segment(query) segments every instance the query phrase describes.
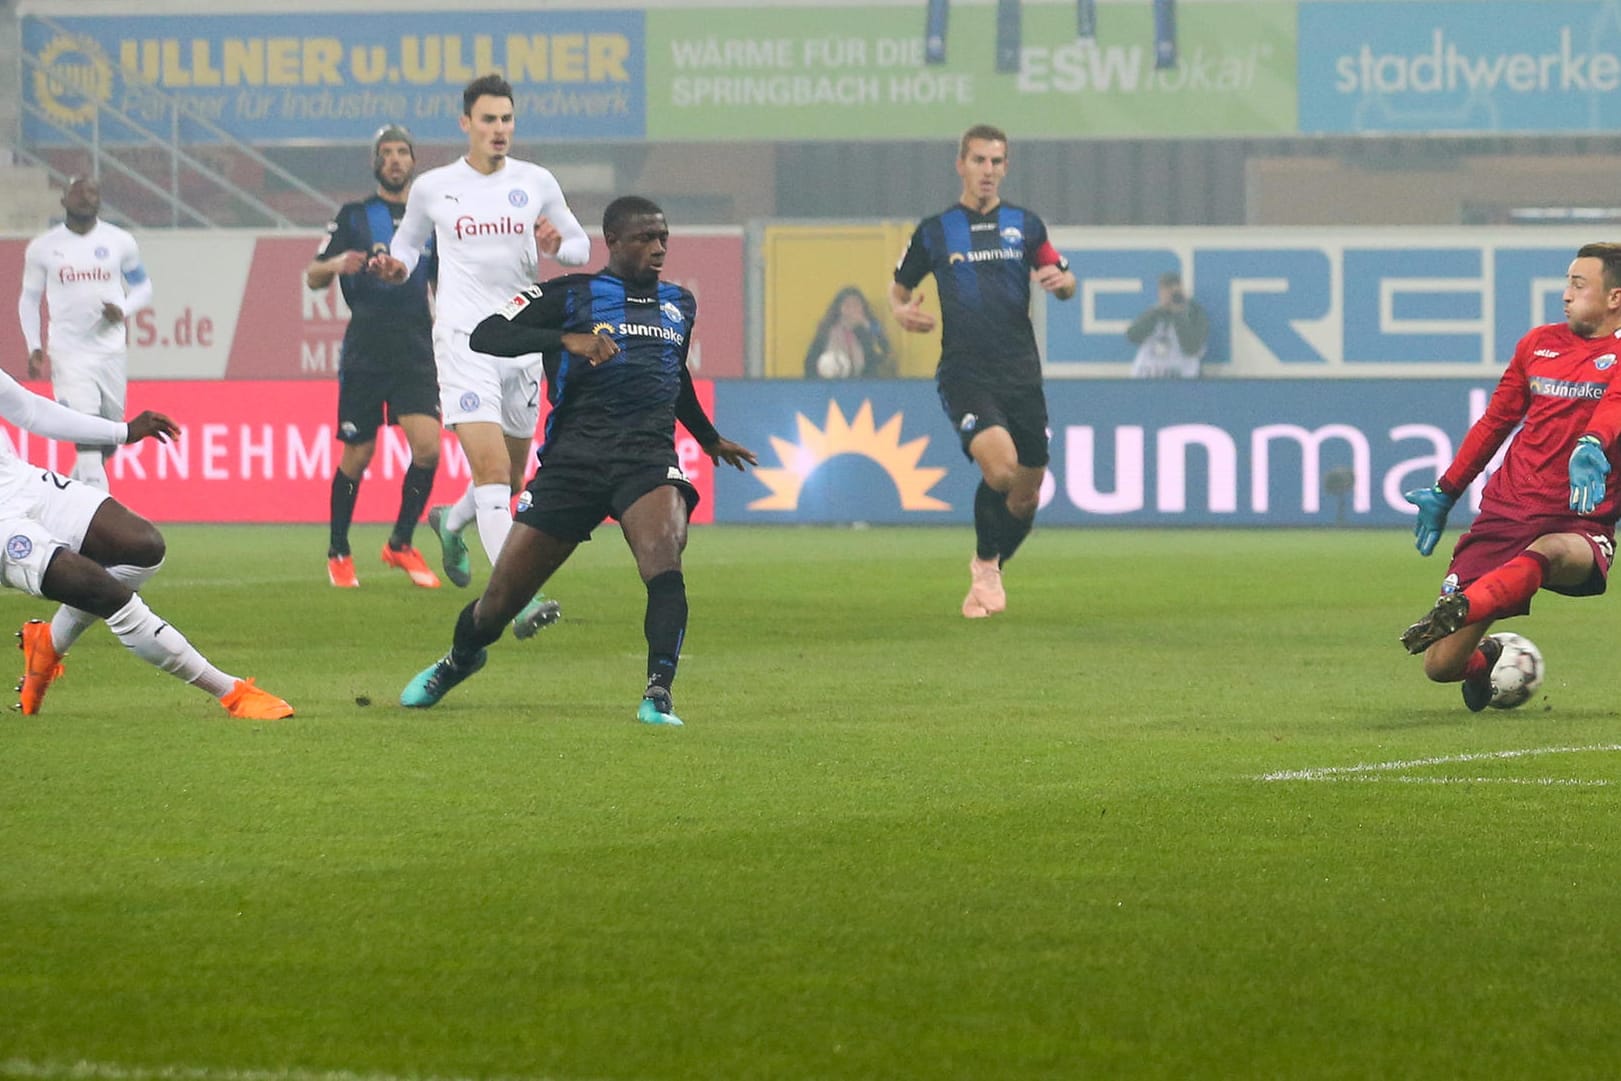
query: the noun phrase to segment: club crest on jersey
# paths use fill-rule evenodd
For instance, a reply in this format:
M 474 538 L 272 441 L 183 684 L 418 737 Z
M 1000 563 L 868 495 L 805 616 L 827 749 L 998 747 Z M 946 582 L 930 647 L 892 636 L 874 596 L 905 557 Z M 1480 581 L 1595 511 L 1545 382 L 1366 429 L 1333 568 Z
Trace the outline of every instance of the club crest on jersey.
M 6 541 L 6 552 L 9 558 L 20 561 L 27 558 L 33 552 L 33 545 L 30 538 L 22 534 L 14 534 Z
M 480 404 L 480 397 L 476 392 L 468 391 L 462 394 L 459 399 L 459 405 L 464 412 L 471 412 L 477 409 Z
M 516 513 L 522 513 L 530 509 L 533 503 L 533 494 L 526 489 L 520 493 L 516 506 Z
M 680 310 L 673 301 L 665 301 L 660 305 L 660 309 L 663 314 L 672 321 L 678 324 L 684 322 L 684 320 Z
M 1595 367 L 1598 371 L 1605 371 L 1615 364 L 1616 360 L 1616 354 L 1610 353 L 1594 358 L 1593 363 Z
M 514 189 L 509 192 L 508 197 L 509 203 L 516 208 L 521 208 L 527 205 L 529 201 L 529 194 L 525 191 L 521 189 Z
M 1015 227 L 1010 226 L 1001 230 L 1000 235 L 1003 241 L 1011 246 L 1021 246 L 1023 242 L 1023 235 L 1021 230 Z
M 94 257 L 99 260 L 107 258 L 109 254 L 109 249 L 104 246 L 98 246 L 94 251 Z

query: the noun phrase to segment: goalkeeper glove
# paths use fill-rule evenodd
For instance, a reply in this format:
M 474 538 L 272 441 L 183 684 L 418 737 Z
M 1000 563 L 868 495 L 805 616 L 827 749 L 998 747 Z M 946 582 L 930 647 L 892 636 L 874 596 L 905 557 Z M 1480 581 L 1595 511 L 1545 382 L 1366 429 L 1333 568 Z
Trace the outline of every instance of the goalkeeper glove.
M 1570 508 L 1581 514 L 1591 514 L 1605 496 L 1606 478 L 1611 468 L 1598 437 L 1591 435 L 1583 435 L 1578 440 L 1569 462 Z
M 1448 514 L 1455 502 L 1455 497 L 1448 494 L 1437 485 L 1428 488 L 1416 489 L 1403 494 L 1406 501 L 1419 508 L 1414 532 L 1416 548 L 1422 556 L 1428 556 L 1433 552 L 1445 527 Z

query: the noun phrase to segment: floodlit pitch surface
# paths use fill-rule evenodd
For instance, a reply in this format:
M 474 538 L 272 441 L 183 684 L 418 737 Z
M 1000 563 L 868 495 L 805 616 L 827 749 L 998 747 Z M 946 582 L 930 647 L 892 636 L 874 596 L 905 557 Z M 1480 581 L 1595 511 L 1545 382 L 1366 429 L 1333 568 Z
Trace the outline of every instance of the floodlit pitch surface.
M 1117 1078 L 1611 1077 L 1621 1056 L 1617 850 L 1621 772 L 1615 601 L 1540 597 L 1533 617 L 1508 623 L 1543 647 L 1549 679 L 1525 709 L 1468 715 L 1455 688 L 1428 685 L 1396 635 L 1425 609 L 1444 567 L 1396 532 L 1037 531 L 1008 572 L 1010 611 L 973 623 L 958 616 L 972 540 L 965 530 L 697 529 L 687 555 L 692 621 L 675 700 L 685 729 L 649 729 L 632 721 L 642 681 L 642 591 L 617 532 L 605 529 L 552 584 L 566 619 L 531 642 L 501 641 L 486 670 L 429 712 L 396 706 L 403 683 L 444 650 L 466 591 L 419 591 L 375 560 L 382 530 L 356 529 L 360 591 L 326 585 L 323 529 L 171 527 L 169 563 L 145 595 L 225 670 L 256 677 L 299 709 L 286 723 L 233 723 L 206 697 L 142 666 L 97 627 L 74 651 L 41 716 L 0 718 L 0 1075 L 114 1081 L 293 1081 L 492 1077 L 562 1081 Z M 48 605 L 5 593 L 8 621 L 49 614 Z

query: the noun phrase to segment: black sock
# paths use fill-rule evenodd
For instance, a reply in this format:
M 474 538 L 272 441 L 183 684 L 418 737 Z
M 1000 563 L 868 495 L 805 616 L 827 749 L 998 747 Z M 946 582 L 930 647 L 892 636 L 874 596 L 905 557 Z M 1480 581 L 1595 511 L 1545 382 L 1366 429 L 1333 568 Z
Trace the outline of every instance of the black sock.
M 647 671 L 649 688 L 657 686 L 668 690 L 673 684 L 688 617 L 688 605 L 682 571 L 667 571 L 657 575 L 646 584 L 648 597 L 644 623 L 644 632 L 648 645 Z
M 329 558 L 345 556 L 350 554 L 348 535 L 358 495 L 359 480 L 350 478 L 340 470 L 335 470 L 331 485 Z
M 1004 509 L 1005 518 L 1000 545 L 1000 560 L 1004 565 L 1014 554 L 1033 528 L 1034 518 L 1024 519 L 1018 518 Z
M 992 488 L 982 480 L 976 489 L 974 505 L 974 520 L 976 539 L 976 556 L 982 560 L 991 560 L 999 558 L 1003 523 L 1007 515 L 1005 495 Z
M 479 651 L 498 640 L 505 631 L 505 620 L 497 624 L 492 632 L 481 632 L 478 628 L 474 614 L 477 603 L 476 599 L 463 608 L 456 623 L 450 655 L 453 662 L 459 667 L 468 667 Z
M 395 549 L 402 550 L 411 547 L 415 527 L 420 520 L 430 495 L 437 466 L 419 466 L 413 462 L 406 471 L 402 482 L 401 499 L 398 514 L 388 543 Z

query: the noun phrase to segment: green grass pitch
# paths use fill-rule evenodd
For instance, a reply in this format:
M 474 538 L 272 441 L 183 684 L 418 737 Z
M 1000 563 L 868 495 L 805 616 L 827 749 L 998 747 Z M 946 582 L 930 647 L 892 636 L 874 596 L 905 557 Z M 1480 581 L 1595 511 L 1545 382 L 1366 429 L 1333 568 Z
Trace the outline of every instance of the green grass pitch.
M 638 726 L 643 593 L 617 531 L 604 529 L 551 584 L 566 618 L 530 642 L 501 641 L 485 670 L 429 712 L 396 705 L 404 682 L 443 651 L 466 591 L 418 591 L 376 561 L 382 528 L 356 529 L 360 591 L 327 587 L 323 528 L 171 527 L 169 564 L 144 595 L 224 670 L 256 677 L 299 710 L 285 723 L 234 723 L 208 697 L 144 666 L 98 626 L 78 645 L 39 717 L 0 714 L 0 1076 L 165 1081 L 488 1078 L 564 1081 L 909 1081 L 1116 1078 L 1610 1078 L 1621 1064 L 1621 880 L 1616 873 L 1621 763 L 1614 601 L 1540 597 L 1533 617 L 1507 623 L 1542 646 L 1549 679 L 1527 708 L 1468 715 L 1454 686 L 1431 686 L 1395 639 L 1432 599 L 1445 558 L 1420 559 L 1398 532 L 1038 530 L 1009 570 L 1010 612 L 985 622 L 958 616 L 972 540 L 966 529 L 695 529 L 686 560 L 692 619 L 675 699 L 686 729 Z M 0 612 L 8 627 L 50 607 L 10 591 Z

